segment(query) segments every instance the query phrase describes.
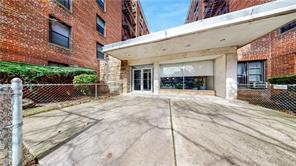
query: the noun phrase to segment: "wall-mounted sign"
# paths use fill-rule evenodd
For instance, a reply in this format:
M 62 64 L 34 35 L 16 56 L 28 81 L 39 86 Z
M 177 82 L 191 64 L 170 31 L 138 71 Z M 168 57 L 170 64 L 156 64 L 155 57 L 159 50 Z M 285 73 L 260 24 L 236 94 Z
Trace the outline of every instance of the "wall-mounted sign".
M 288 87 L 287 85 L 273 85 L 273 88 L 276 89 L 281 89 L 285 90 L 289 88 Z

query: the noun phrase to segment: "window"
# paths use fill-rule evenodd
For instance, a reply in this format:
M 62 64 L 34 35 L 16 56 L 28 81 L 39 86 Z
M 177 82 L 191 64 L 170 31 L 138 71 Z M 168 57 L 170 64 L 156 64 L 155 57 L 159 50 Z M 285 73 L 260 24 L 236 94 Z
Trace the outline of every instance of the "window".
M 239 84 L 247 84 L 246 79 L 246 63 L 238 63 L 237 70 L 237 79 Z
M 50 20 L 49 23 L 49 42 L 62 46 L 68 48 L 70 48 L 70 42 L 71 28 L 68 26 L 59 22 L 56 20 Z M 52 17 L 51 19 L 53 19 Z
M 229 6 L 225 1 L 225 3 L 218 13 L 217 15 L 222 15 L 228 13 L 229 13 Z
M 98 60 L 104 60 L 105 59 L 104 52 L 103 54 L 102 49 L 103 45 L 102 45 L 98 43 L 96 45 L 96 56 Z
M 48 61 L 48 66 L 52 66 L 63 67 L 68 67 L 69 65 L 61 63 L 56 62 Z
M 241 84 L 247 84 L 260 83 L 264 83 L 265 81 L 265 62 L 263 61 L 256 61 L 252 62 L 242 62 L 238 63 L 237 74 L 238 83 Z
M 279 31 L 281 34 L 286 32 L 296 27 L 296 21 L 293 22 L 288 24 L 280 28 Z
M 197 0 L 194 8 L 194 15 L 197 16 L 198 16 L 198 8 L 199 4 Z
M 105 8 L 105 0 L 96 0 L 96 1 L 100 8 L 104 10 Z
M 257 83 L 263 83 L 264 72 L 263 63 L 261 62 L 252 62 L 248 63 L 248 80 L 250 83 L 257 82 L 255 83 L 259 82 Z
M 70 9 L 70 0 L 57 0 L 57 2 L 65 7 L 65 8 Z
M 212 89 L 213 85 L 212 86 L 213 80 L 213 61 L 200 61 L 198 62 L 192 62 L 176 64 L 165 64 L 160 66 L 160 88 L 163 89 L 179 89 L 186 90 L 184 89 L 193 90 L 205 90 Z
M 99 35 L 100 33 L 103 37 L 105 33 L 105 21 L 103 19 L 98 16 L 97 17 L 96 22 L 97 30 L 99 33 Z

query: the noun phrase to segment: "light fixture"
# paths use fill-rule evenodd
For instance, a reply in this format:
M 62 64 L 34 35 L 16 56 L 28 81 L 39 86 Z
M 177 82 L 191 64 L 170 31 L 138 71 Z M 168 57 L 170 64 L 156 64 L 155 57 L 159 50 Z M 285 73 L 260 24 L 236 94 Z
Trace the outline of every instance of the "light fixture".
M 191 44 L 187 44 L 186 47 L 191 47 Z
M 227 40 L 224 38 L 219 40 L 221 41 L 220 42 Z

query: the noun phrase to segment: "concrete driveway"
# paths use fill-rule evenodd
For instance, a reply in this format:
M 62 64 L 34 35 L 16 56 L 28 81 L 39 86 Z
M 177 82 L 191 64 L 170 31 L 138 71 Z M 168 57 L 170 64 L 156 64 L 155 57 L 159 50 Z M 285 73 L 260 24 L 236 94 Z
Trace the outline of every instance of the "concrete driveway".
M 237 101 L 229 101 L 218 97 L 202 96 L 184 96 L 180 97 L 170 96 L 145 97 L 141 96 L 118 96 L 104 102 L 100 101 L 83 104 L 32 116 L 24 119 L 24 136 L 25 144 L 34 155 L 38 157 L 41 165 L 126 165 L 130 166 L 139 165 L 177 165 L 181 166 L 202 165 L 294 165 L 296 161 L 296 117 Z

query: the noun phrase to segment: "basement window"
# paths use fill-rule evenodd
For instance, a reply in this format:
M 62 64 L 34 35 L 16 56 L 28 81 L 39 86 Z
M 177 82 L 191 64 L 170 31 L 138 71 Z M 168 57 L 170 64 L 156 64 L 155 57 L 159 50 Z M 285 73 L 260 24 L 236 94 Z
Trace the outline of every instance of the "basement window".
M 70 10 L 70 0 L 57 0 L 57 2 L 66 8 Z
M 97 31 L 98 31 L 100 35 L 105 36 L 105 22 L 102 18 L 101 19 L 98 15 L 96 19 L 96 23 Z
M 49 42 L 59 45 L 66 48 L 70 48 L 70 41 L 71 31 L 71 27 L 62 23 L 58 21 L 53 18 L 52 17 L 49 21 Z
M 295 28 L 296 26 L 296 21 L 293 22 L 288 24 L 280 28 L 279 31 L 280 34 L 284 33 L 290 30 Z
M 97 3 L 99 7 L 103 10 L 105 9 L 105 0 L 96 0 Z
M 105 57 L 103 52 L 102 51 L 103 49 L 101 48 L 104 46 L 98 43 L 96 45 L 96 56 L 97 60 L 105 60 Z
M 61 67 L 67 67 L 70 65 L 56 62 L 48 61 L 48 66 L 52 66 Z

